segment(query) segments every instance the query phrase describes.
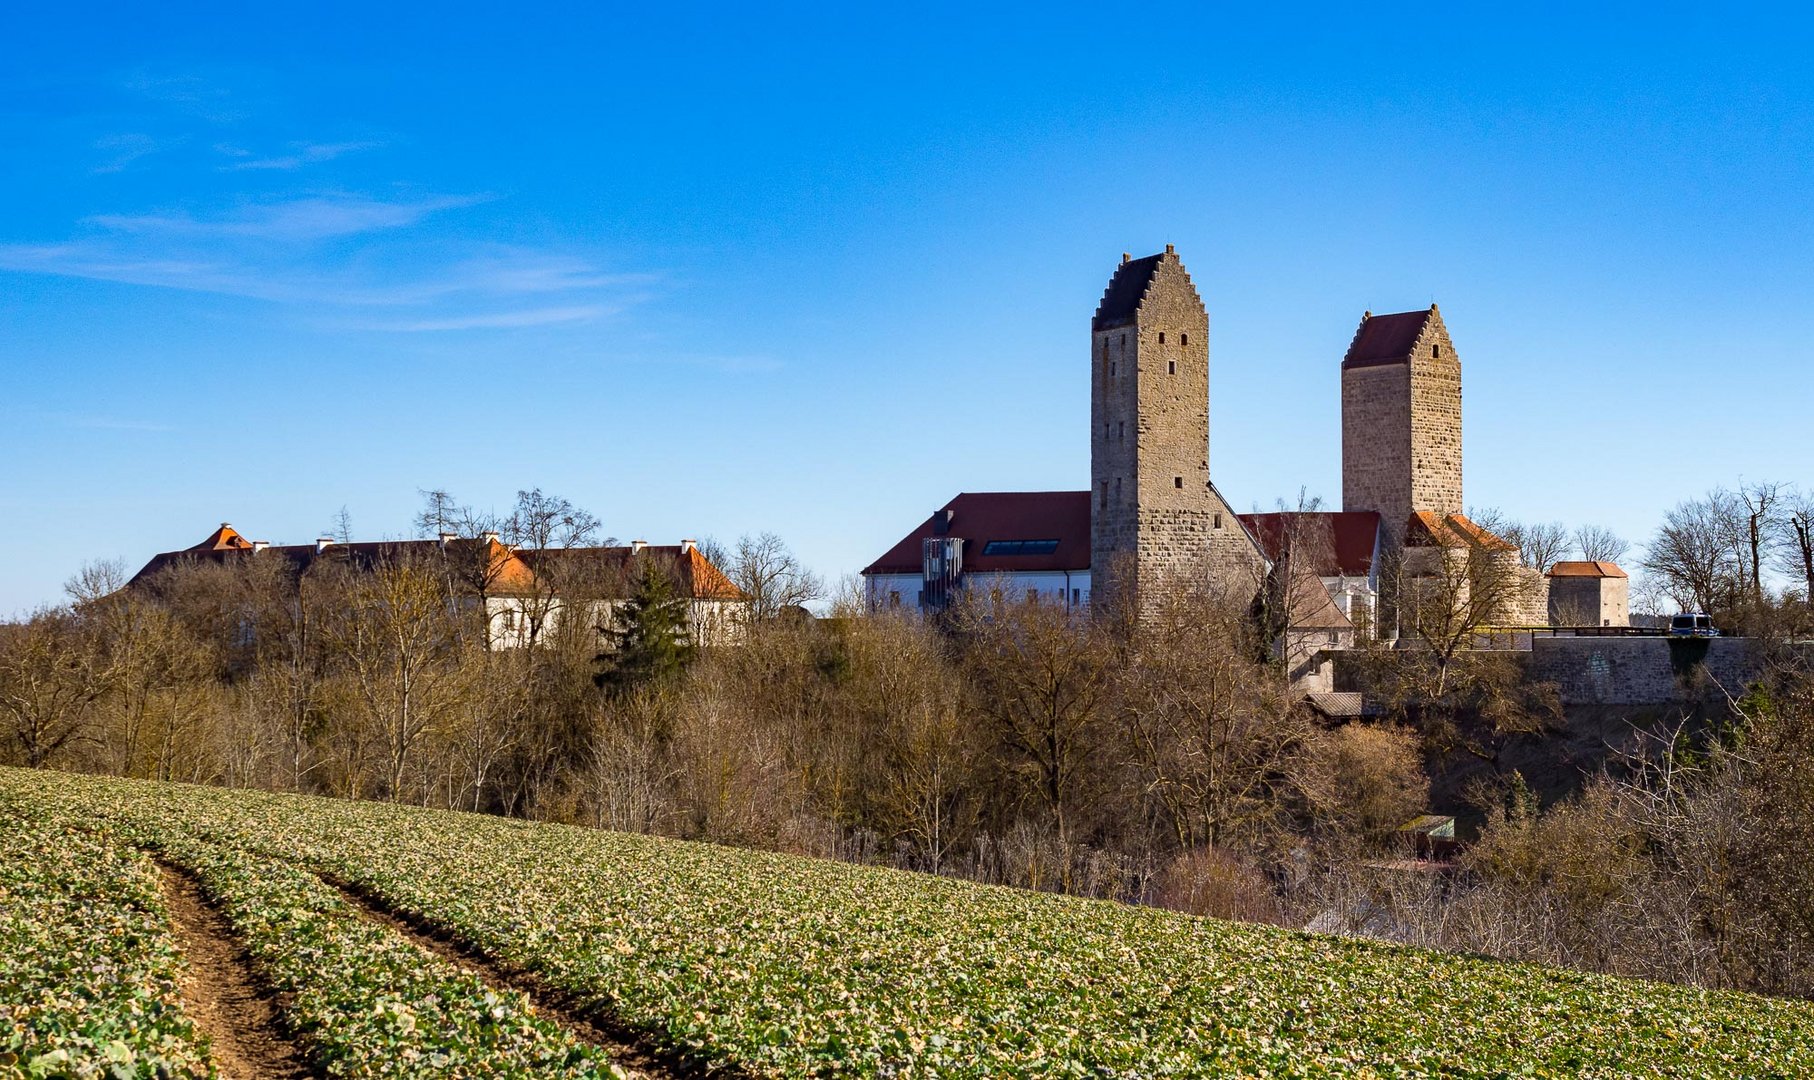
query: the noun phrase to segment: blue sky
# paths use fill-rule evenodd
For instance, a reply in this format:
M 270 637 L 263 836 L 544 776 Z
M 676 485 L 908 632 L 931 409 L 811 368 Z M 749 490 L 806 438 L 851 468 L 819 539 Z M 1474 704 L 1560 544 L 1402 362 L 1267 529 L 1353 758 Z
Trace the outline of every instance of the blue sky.
M 424 487 L 499 509 L 532 485 L 592 508 L 615 536 L 661 541 L 775 530 L 828 577 L 854 572 L 957 491 L 1080 488 L 1087 484 L 1087 320 L 1120 254 L 1176 245 L 1212 311 L 1212 474 L 1239 508 L 1309 491 L 1339 501 L 1338 363 L 1360 314 L 1440 304 L 1465 366 L 1467 500 L 1525 518 L 1606 524 L 1639 541 L 1673 502 L 1742 477 L 1814 482 L 1808 368 L 1814 341 L 1814 34 L 1798 10 L 1501 8 L 1477 17 L 1445 7 L 1295 9 L 1288 18 L 1210 5 L 787 9 L 552 7 L 192 5 L 8 7 L 0 25 L 0 407 L 8 460 L 0 491 L 0 615 L 52 601 L 82 562 L 188 546 L 223 520 L 273 542 L 310 540 L 345 506 L 362 537 L 405 535 Z

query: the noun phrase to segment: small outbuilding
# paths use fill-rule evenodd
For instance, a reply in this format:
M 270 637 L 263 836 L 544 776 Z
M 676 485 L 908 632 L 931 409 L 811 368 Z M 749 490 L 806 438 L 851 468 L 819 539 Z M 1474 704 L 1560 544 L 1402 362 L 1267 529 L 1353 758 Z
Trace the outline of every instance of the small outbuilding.
M 1566 561 L 1556 563 L 1549 569 L 1549 620 L 1551 625 L 1561 627 L 1625 627 L 1629 625 L 1629 577 L 1617 564 L 1606 561 Z

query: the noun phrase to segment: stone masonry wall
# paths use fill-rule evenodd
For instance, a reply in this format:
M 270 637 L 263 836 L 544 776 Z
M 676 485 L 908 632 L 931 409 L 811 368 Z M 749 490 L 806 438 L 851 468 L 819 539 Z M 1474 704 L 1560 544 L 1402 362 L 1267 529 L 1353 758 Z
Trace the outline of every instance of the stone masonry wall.
M 1432 511 L 1442 514 L 1463 513 L 1461 364 L 1438 311 L 1433 308 L 1405 362 L 1342 369 L 1343 509 L 1381 512 L 1389 530 L 1396 532 L 1414 511 Z
M 1525 662 L 1529 680 L 1558 683 L 1564 704 L 1655 704 L 1697 699 L 1722 687 L 1738 696 L 1761 672 L 1750 641 L 1742 638 L 1689 639 L 1656 638 L 1537 637 Z
M 1342 495 L 1344 511 L 1379 511 L 1389 531 L 1397 534 L 1411 514 L 1410 463 L 1411 432 L 1409 411 L 1406 405 L 1410 397 L 1410 371 L 1407 365 L 1396 364 L 1346 369 L 1341 372 L 1342 467 Z
M 1181 261 L 1169 247 L 1158 264 L 1131 323 L 1092 332 L 1092 566 L 1108 568 L 1133 564 L 1136 591 L 1173 577 L 1209 571 L 1213 576 L 1252 574 L 1248 560 L 1258 556 L 1232 511 L 1210 485 L 1208 314 Z M 1112 603 L 1115 582 L 1094 582 L 1093 596 Z
M 1423 332 L 1412 350 L 1410 362 L 1410 510 L 1452 514 L 1463 514 L 1462 405 L 1461 364 L 1438 311 L 1433 310 Z

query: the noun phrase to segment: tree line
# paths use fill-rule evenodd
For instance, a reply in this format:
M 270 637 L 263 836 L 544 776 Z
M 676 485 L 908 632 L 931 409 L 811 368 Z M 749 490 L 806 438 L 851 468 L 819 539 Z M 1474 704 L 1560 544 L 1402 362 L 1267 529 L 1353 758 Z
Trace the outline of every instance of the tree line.
M 1142 597 L 1142 613 L 1098 613 L 992 597 L 986 587 L 939 620 L 868 612 L 855 592 L 825 597 L 823 587 L 776 536 L 749 537 L 718 549 L 716 560 L 753 599 L 753 614 L 739 646 L 698 647 L 684 634 L 686 600 L 659 561 L 607 586 L 576 579 L 548 581 L 550 594 L 591 592 L 621 597 L 596 618 L 554 620 L 533 648 L 492 649 L 476 599 L 490 586 L 456 544 L 421 546 L 359 564 L 322 558 L 299 573 L 295 563 L 252 555 L 188 563 L 124 589 L 117 568 L 92 567 L 71 584 L 71 602 L 0 626 L 0 719 L 5 763 L 130 776 L 372 798 L 776 849 L 1142 903 L 1200 913 L 1378 934 L 1449 948 L 1679 980 L 1808 995 L 1814 875 L 1794 854 L 1814 838 L 1814 682 L 1785 634 L 1759 640 L 1772 651 L 1769 677 L 1748 696 L 1712 712 L 1687 711 L 1653 732 L 1647 751 L 1608 763 L 1579 793 L 1543 806 L 1515 770 L 1493 769 L 1467 796 L 1482 825 L 1458 867 L 1438 874 L 1409 862 L 1400 826 L 1429 807 L 1432 762 L 1457 749 L 1496 763 L 1505 746 L 1544 737 L 1561 721 L 1553 689 L 1524 683 L 1505 654 L 1379 651 L 1380 714 L 1332 719 L 1294 695 L 1254 597 L 1180 581 Z M 519 520 L 557 523 L 538 543 L 584 547 L 598 527 L 559 499 L 525 492 Z M 538 528 L 481 519 L 431 494 L 423 532 L 464 537 L 516 530 L 519 543 Z M 821 600 L 825 618 L 804 617 L 800 604 Z

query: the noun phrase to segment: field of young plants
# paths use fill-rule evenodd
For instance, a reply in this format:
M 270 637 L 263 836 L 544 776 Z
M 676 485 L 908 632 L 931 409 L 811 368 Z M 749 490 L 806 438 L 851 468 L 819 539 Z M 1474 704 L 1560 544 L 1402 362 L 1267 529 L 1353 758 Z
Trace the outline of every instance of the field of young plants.
M 178 985 L 185 954 L 159 891 L 159 862 L 191 877 L 230 927 L 252 971 L 276 999 L 280 1032 L 318 1074 L 341 1076 L 614 1076 L 613 1052 L 570 1022 L 577 1017 L 641 1046 L 646 1072 L 759 1076 L 1799 1076 L 1814 1075 L 1814 1006 L 1479 960 L 819 861 L 603 832 L 393 806 L 0 769 L 0 1075 L 204 1075 L 210 1034 L 186 1015 Z M 434 949 L 372 911 L 444 940 Z M 442 955 L 447 948 L 491 966 L 479 970 Z M 504 972 L 535 996 L 499 983 Z

